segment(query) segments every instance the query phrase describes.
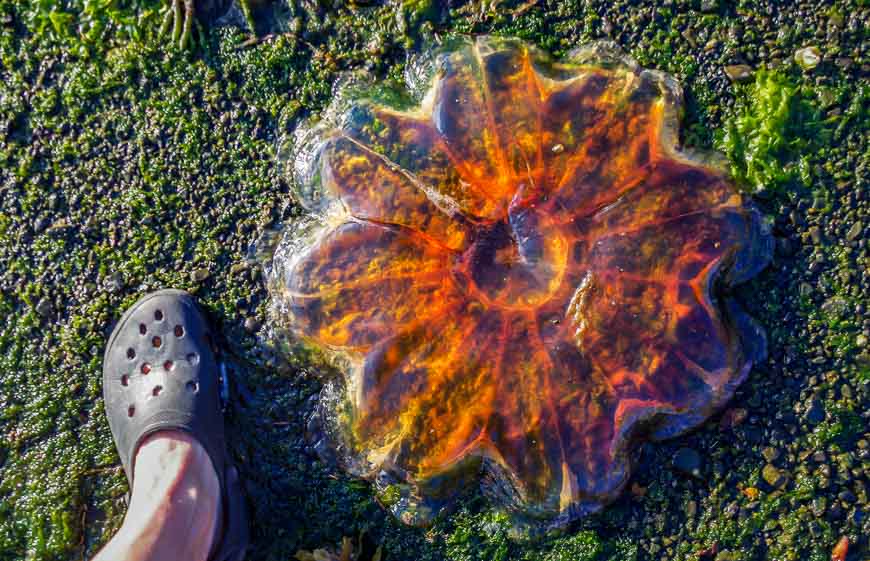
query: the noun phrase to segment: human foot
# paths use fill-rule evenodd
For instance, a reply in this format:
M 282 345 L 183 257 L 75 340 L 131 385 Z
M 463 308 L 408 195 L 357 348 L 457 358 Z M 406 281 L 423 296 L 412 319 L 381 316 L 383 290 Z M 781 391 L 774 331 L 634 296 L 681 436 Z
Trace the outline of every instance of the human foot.
M 160 513 L 159 502 L 135 502 L 137 490 L 142 489 L 145 496 L 153 495 L 154 484 L 165 491 L 178 489 L 172 482 L 139 482 L 132 476 L 159 478 L 164 467 L 186 469 L 203 457 L 217 481 L 218 510 L 222 507 L 224 528 L 217 553 L 209 558 L 219 561 L 242 559 L 247 545 L 248 535 L 244 503 L 236 471 L 229 464 L 225 445 L 220 391 L 222 381 L 207 324 L 190 295 L 179 290 L 164 290 L 144 296 L 125 313 L 112 334 L 104 357 L 103 386 L 106 412 L 119 454 L 133 492 L 130 506 L 152 506 L 152 513 Z M 200 469 L 192 483 L 207 490 L 209 476 Z M 143 457 L 153 464 L 143 471 L 136 465 Z M 161 453 L 155 456 L 146 444 Z
M 220 483 L 211 460 L 203 447 L 188 433 L 176 431 L 163 431 L 147 436 L 136 453 L 135 477 L 129 507 L 121 528 L 94 561 L 107 561 L 117 559 L 136 561 L 171 559 L 184 559 L 192 561 L 206 561 L 220 539 L 222 507 Z

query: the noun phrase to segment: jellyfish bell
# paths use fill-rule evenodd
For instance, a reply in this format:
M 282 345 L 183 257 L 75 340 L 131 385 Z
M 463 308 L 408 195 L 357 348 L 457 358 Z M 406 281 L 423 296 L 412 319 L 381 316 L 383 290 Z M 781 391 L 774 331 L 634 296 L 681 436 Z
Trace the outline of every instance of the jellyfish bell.
M 630 476 L 633 457 L 642 441 L 672 437 L 700 424 L 726 402 L 764 352 L 763 335 L 730 295 L 730 288 L 753 277 L 770 261 L 771 236 L 760 216 L 732 185 L 717 156 L 682 150 L 678 145 L 679 84 L 665 74 L 640 68 L 610 44 L 593 43 L 558 61 L 517 40 L 483 37 L 455 42 L 428 57 L 426 70 L 410 72 L 412 83 L 400 106 L 345 91 L 317 125 L 297 130 L 285 163 L 299 203 L 309 211 L 305 228 L 290 229 L 272 264 L 269 283 L 275 322 L 335 361 L 342 375 L 328 385 L 320 412 L 331 449 L 349 472 L 373 482 L 390 510 L 407 523 L 422 524 L 478 483 L 497 506 L 527 527 L 550 528 L 597 510 L 618 496 Z

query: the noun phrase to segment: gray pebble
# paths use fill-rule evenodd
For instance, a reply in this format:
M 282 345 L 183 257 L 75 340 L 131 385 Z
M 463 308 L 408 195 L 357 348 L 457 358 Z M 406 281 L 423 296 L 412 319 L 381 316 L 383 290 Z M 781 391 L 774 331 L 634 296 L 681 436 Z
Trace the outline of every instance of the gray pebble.
M 786 482 L 786 478 L 780 470 L 771 464 L 766 464 L 762 470 L 762 477 L 766 483 L 772 487 L 777 488 L 781 486 Z
M 35 308 L 35 310 L 40 316 L 44 318 L 48 318 L 53 312 L 53 306 L 51 302 L 45 298 L 40 299 Z
M 198 268 L 191 273 L 191 277 L 194 282 L 201 282 L 207 279 L 210 275 L 209 269 L 204 268 Z
M 752 78 L 753 70 L 750 66 L 743 64 L 736 65 L 731 65 L 725 66 L 723 70 L 728 78 L 735 83 L 741 83 L 750 81 Z
M 253 333 L 259 330 L 261 323 L 254 317 L 247 317 L 244 323 L 244 327 L 248 332 Z

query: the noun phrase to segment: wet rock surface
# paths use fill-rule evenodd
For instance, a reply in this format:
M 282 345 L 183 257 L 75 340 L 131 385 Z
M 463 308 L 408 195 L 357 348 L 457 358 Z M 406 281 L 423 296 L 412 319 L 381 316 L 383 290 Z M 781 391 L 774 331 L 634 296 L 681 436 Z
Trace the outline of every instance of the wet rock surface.
M 121 311 L 146 290 L 172 285 L 197 292 L 223 337 L 237 395 L 229 414 L 233 455 L 239 460 L 255 523 L 252 559 L 289 559 L 298 548 L 330 547 L 362 532 L 369 559 L 380 544 L 384 559 L 785 559 L 829 559 L 836 543 L 848 543 L 848 560 L 867 558 L 870 379 L 868 266 L 867 51 L 860 39 L 868 9 L 854 2 L 740 3 L 682 2 L 509 2 L 492 9 L 478 3 L 407 5 L 348 3 L 330 12 L 310 2 L 287 9 L 286 31 L 239 51 L 248 34 L 231 28 L 214 28 L 198 54 L 166 53 L 155 39 L 126 48 L 136 38 L 119 23 L 95 28 L 95 15 L 70 23 L 67 35 L 56 31 L 36 3 L 0 2 L 0 395 L 0 558 L 77 559 L 90 556 L 121 523 L 126 485 L 114 453 L 99 394 L 102 347 Z M 825 127 L 800 136 L 814 141 L 795 152 L 767 152 L 772 183 L 759 201 L 778 239 L 774 265 L 738 296 L 768 331 L 769 360 L 754 369 L 727 411 L 698 430 L 669 443 L 645 445 L 639 456 L 633 489 L 608 509 L 573 526 L 566 535 L 532 544 L 514 543 L 485 500 L 472 493 L 459 510 L 426 531 L 405 529 L 387 518 L 369 488 L 322 461 L 304 435 L 320 390 L 305 355 L 282 361 L 246 329 L 247 318 L 266 319 L 260 268 L 249 263 L 249 248 L 273 225 L 295 212 L 274 163 L 275 139 L 302 116 L 322 110 L 339 70 L 364 69 L 381 77 L 400 76 L 408 49 L 452 31 L 517 35 L 559 55 L 592 38 L 613 38 L 644 65 L 677 74 L 687 92 L 685 144 L 711 148 L 716 131 L 761 107 L 753 89 L 758 71 L 778 68 L 814 117 L 790 120 L 782 135 L 818 120 Z M 691 448 L 703 458 L 703 480 L 667 468 L 680 448 Z M 795 51 L 812 45 L 823 55 L 815 68 L 802 68 L 794 59 Z M 745 64 L 755 71 L 752 81 L 734 84 L 722 69 Z M 775 489 L 761 475 L 767 464 L 789 477 Z M 781 452 L 770 462 L 761 452 L 769 447 Z M 210 274 L 196 283 L 192 275 L 201 268 Z

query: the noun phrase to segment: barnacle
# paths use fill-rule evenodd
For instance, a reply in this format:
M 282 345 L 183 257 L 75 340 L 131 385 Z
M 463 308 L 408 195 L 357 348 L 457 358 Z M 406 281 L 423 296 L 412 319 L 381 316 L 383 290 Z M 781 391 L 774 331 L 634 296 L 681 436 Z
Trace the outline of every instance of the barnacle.
M 348 469 L 390 492 L 389 508 L 407 522 L 422 523 L 478 478 L 497 504 L 524 519 L 557 525 L 599 508 L 624 488 L 638 441 L 671 437 L 699 424 L 726 401 L 764 351 L 763 337 L 728 294 L 728 288 L 754 276 L 769 260 L 772 239 L 758 213 L 742 200 L 714 155 L 691 154 L 676 147 L 680 86 L 666 74 L 642 69 L 607 44 L 597 43 L 556 62 L 519 41 L 485 37 L 457 42 L 433 55 L 426 94 L 415 109 L 398 109 L 353 95 L 318 125 L 298 132 L 288 163 L 299 200 L 311 213 L 317 226 L 294 238 L 276 253 L 270 286 L 278 321 L 304 340 L 341 360 L 345 373 L 343 403 L 332 405 L 337 445 Z

